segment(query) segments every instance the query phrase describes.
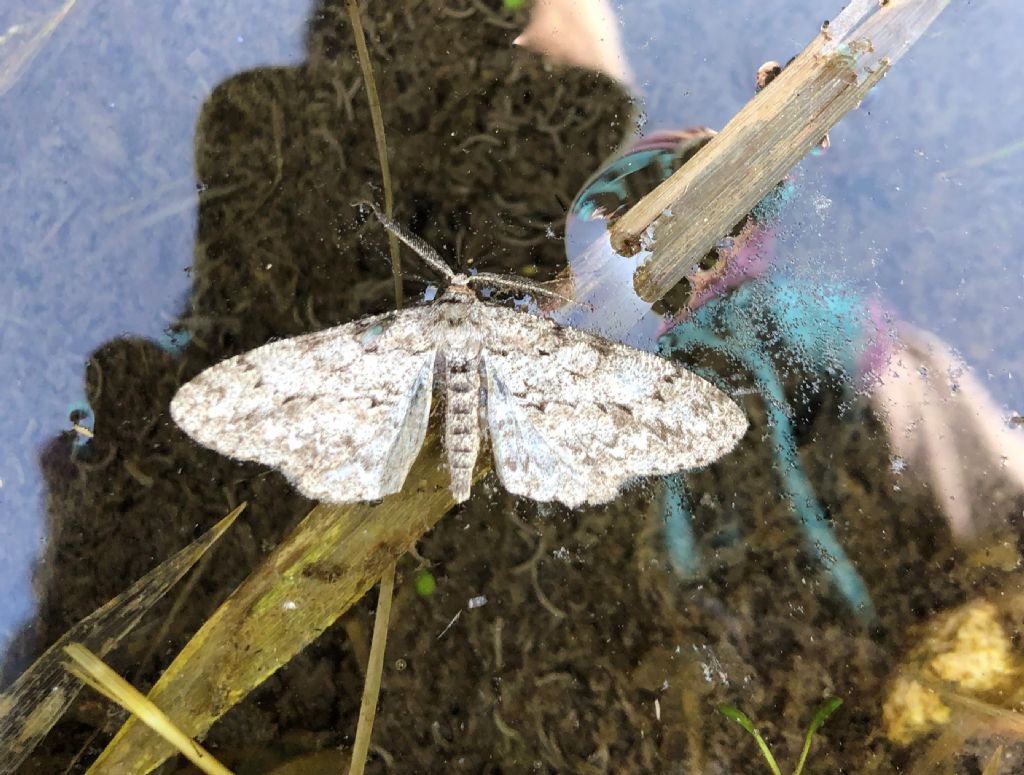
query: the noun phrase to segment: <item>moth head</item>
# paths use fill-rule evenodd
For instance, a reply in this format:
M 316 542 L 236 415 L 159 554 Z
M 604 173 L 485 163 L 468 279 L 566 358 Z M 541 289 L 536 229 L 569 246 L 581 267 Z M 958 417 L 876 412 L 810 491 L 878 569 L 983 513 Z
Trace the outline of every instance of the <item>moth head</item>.
M 444 295 L 451 299 L 468 300 L 476 300 L 477 296 L 475 292 L 470 286 L 471 277 L 463 274 L 455 274 L 451 279 L 445 291 Z

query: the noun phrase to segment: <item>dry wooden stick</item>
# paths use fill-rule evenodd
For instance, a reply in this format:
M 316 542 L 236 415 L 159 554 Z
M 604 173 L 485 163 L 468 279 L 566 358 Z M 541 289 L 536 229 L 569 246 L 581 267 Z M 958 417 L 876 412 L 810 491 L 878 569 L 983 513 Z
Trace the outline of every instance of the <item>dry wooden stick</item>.
M 658 300 L 682 280 L 691 266 L 754 207 L 845 114 L 854 108 L 949 2 L 944 0 L 854 0 L 831 25 L 824 25 L 821 32 L 784 71 L 749 103 L 694 158 L 622 216 L 611 230 L 612 247 L 628 256 L 641 250 L 642 235 L 654 223 L 650 257 L 634 274 L 635 292 L 648 303 Z

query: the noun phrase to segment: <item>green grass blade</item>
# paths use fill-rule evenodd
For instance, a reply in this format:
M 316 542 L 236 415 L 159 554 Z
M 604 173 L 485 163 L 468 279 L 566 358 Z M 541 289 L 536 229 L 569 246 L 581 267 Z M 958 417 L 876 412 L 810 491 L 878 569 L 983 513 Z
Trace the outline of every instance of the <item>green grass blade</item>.
M 813 738 L 816 733 L 832 714 L 843 704 L 843 700 L 839 698 L 830 698 L 822 703 L 818 708 L 808 728 L 800 758 L 797 767 L 794 772 L 794 775 L 799 775 L 802 771 L 808 755 Z
M 770 751 L 765 741 L 758 731 L 749 717 L 741 711 L 728 705 L 720 704 L 715 707 L 721 714 L 737 723 L 753 736 L 773 775 L 781 775 L 781 771 L 774 757 Z

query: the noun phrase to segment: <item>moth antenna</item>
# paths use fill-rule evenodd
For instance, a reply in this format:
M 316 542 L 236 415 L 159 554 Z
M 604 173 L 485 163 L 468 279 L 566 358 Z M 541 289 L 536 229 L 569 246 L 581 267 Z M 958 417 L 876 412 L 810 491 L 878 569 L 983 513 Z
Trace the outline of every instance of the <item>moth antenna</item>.
M 437 280 L 417 272 L 407 271 L 403 271 L 403 275 L 408 279 L 412 280 L 425 286 L 438 285 Z
M 365 202 L 373 211 L 379 222 L 391 233 L 416 253 L 424 262 L 428 266 L 443 277 L 449 282 L 455 277 L 455 273 L 443 259 L 437 251 L 425 241 L 385 215 L 374 202 Z
M 467 284 L 475 284 L 480 283 L 503 289 L 516 290 L 557 299 L 571 305 L 589 307 L 590 305 L 544 287 L 538 283 L 513 278 L 493 273 L 480 272 L 467 277 Z

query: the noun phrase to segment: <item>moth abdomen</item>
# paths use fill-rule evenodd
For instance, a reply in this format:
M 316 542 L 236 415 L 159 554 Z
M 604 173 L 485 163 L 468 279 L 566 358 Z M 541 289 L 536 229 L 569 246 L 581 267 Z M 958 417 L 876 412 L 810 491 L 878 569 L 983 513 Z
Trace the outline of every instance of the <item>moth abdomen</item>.
M 480 424 L 479 419 L 481 378 L 478 358 L 467 357 L 463 354 L 448 352 L 445 366 L 445 424 L 443 436 L 445 453 L 451 478 L 451 488 L 457 502 L 461 502 L 469 497 L 473 471 L 480 447 Z

